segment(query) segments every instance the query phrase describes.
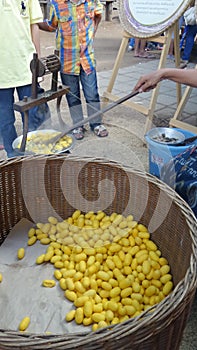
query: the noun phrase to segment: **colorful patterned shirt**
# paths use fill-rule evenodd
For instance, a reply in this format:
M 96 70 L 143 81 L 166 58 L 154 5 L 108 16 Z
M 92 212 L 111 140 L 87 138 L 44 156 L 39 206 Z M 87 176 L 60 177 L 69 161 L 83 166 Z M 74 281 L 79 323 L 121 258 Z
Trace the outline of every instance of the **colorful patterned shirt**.
M 79 75 L 80 71 L 80 67 L 81 65 L 87 74 L 91 73 L 95 66 L 95 61 L 93 44 L 94 30 L 94 16 L 102 14 L 103 7 L 99 0 L 79 0 L 77 4 L 71 1 L 73 0 L 51 0 L 50 17 L 47 24 L 56 29 L 56 46 L 60 53 L 61 68 L 61 72 L 71 74 Z

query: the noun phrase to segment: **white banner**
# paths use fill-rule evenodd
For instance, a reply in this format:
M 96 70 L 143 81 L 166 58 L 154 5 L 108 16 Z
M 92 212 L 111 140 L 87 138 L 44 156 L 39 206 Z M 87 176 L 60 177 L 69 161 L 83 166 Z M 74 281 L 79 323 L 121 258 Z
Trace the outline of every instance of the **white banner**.
M 182 0 L 160 0 L 162 1 L 156 0 L 129 0 L 129 5 L 132 16 L 134 17 L 136 21 L 142 24 L 147 25 L 151 25 L 159 23 L 161 23 L 175 14 L 177 10 L 181 5 L 184 1 Z

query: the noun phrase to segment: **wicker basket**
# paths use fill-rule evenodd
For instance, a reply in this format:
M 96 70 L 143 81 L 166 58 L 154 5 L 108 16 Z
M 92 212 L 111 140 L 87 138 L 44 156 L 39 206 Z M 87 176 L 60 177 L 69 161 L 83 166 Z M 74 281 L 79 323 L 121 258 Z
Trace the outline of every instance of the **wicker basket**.
M 152 238 L 156 243 L 170 263 L 175 287 L 171 294 L 149 312 L 147 311 L 137 317 L 120 324 L 94 332 L 87 332 L 84 327 L 84 333 L 59 335 L 36 334 L 22 333 L 6 329 L 0 329 L 0 349 L 61 349 L 94 350 L 99 349 L 166 350 L 175 350 L 179 348 L 184 329 L 190 312 L 196 288 L 197 262 L 197 230 L 196 220 L 189 207 L 175 192 L 159 180 L 148 174 L 126 167 L 121 167 L 114 163 L 110 163 L 97 159 L 81 159 L 60 155 L 54 156 L 26 157 L 0 162 L 0 219 L 1 223 L 0 244 L 5 240 L 9 232 L 20 219 L 24 217 L 35 221 L 44 221 L 51 214 L 65 218 L 72 214 L 75 209 L 79 208 L 85 212 L 92 210 L 96 211 L 102 209 L 109 214 L 115 212 L 134 215 L 135 219 L 148 226 L 152 233 Z

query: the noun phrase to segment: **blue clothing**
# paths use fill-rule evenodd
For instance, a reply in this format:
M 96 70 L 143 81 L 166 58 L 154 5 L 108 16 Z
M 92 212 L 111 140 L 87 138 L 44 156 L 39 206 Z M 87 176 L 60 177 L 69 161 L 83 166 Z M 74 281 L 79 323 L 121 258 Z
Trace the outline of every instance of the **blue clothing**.
M 13 149 L 12 145 L 13 141 L 17 138 L 17 134 L 16 129 L 14 124 L 15 122 L 15 113 L 13 109 L 14 97 L 15 88 L 9 88 L 5 89 L 0 89 L 0 112 L 1 120 L 0 129 L 0 133 L 2 136 L 5 151 L 7 152 L 7 156 L 10 158 L 18 155 Z M 49 108 L 47 104 L 43 104 L 39 106 L 31 108 L 28 112 L 28 130 L 31 131 L 35 130 L 40 127 L 41 124 L 48 118 L 50 118 L 50 112 Z M 19 100 L 22 100 L 25 96 L 30 97 L 31 95 L 31 85 L 16 87 L 17 92 Z M 38 86 L 38 93 L 45 91 Z M 22 123 L 24 123 L 24 115 L 25 114 L 21 113 L 22 119 Z
M 180 42 L 180 49 L 182 49 L 186 40 L 186 38 L 188 27 L 189 26 L 185 25 L 184 29 Z
M 82 121 L 81 127 L 83 125 L 84 121 L 83 117 L 83 113 L 80 95 L 80 81 L 82 86 L 82 87 L 87 106 L 87 112 L 89 117 L 100 109 L 100 100 L 98 92 L 96 70 L 94 69 L 92 73 L 86 74 L 81 65 L 80 70 L 80 75 L 77 75 L 61 73 L 61 77 L 62 83 L 70 88 L 68 93 L 66 95 L 67 100 L 69 107 L 70 112 L 73 123 L 78 123 L 76 122 Z M 101 117 L 97 117 L 94 121 L 90 123 L 91 130 L 92 129 L 101 123 Z
M 195 37 L 197 33 L 197 25 L 188 25 L 187 28 L 186 36 L 185 41 L 185 47 L 183 52 L 182 59 L 185 60 L 189 61 L 191 53 L 193 48 L 194 42 Z
M 129 46 L 134 47 L 135 43 L 135 38 L 130 38 L 129 41 Z
M 193 211 L 197 218 L 197 146 L 194 145 L 189 147 L 183 152 L 179 154 L 163 166 L 161 170 L 161 180 L 168 184 L 170 187 L 174 188 L 177 192 L 189 205 Z
M 12 143 L 17 137 L 17 135 L 14 123 L 15 123 L 15 114 L 13 108 L 14 98 L 14 94 L 15 88 L 8 88 L 6 89 L 0 89 L 0 111 L 1 121 L 0 128 L 4 144 L 4 147 L 8 157 L 12 157 L 16 156 L 16 154 L 13 149 L 12 147 Z M 31 85 L 28 85 L 24 86 L 16 87 L 17 92 L 19 100 L 21 100 L 26 96 L 31 96 Z M 24 117 L 23 113 L 22 116 L 22 122 L 24 118 Z

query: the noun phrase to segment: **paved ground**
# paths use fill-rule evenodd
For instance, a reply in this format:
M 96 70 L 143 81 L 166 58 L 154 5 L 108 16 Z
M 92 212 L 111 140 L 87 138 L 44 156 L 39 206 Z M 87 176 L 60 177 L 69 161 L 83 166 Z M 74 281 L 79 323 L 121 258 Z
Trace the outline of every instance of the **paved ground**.
M 99 147 L 99 152 L 106 150 L 106 142 L 111 145 L 111 141 L 118 141 L 124 144 L 133 146 L 138 149 L 137 155 L 142 149 L 142 157 L 145 169 L 147 170 L 147 153 L 143 146 L 144 127 L 146 122 L 146 116 L 133 109 L 120 105 L 104 115 L 104 121 L 108 126 L 110 133 L 108 140 L 102 141 L 92 136 L 88 130 L 87 136 L 82 143 L 73 150 L 74 153 L 79 152 L 86 152 L 89 147 L 85 147 L 87 139 L 90 141 L 90 137 L 97 145 L 98 142 L 105 147 Z M 117 10 L 114 9 L 112 22 L 107 22 L 103 19 L 98 30 L 95 41 L 95 52 L 97 60 L 98 81 L 100 94 L 102 97 L 108 87 L 114 65 L 120 46 L 123 35 L 123 29 L 120 24 Z M 115 81 L 112 93 L 119 97 L 128 94 L 132 89 L 141 75 L 156 69 L 159 63 L 160 53 L 156 54 L 157 58 L 152 60 L 135 58 L 132 52 L 126 52 L 123 56 L 117 78 Z M 155 126 L 165 126 L 174 115 L 176 108 L 176 85 L 171 82 L 163 82 L 161 85 L 160 93 L 158 98 L 153 120 Z M 46 56 L 54 52 L 55 46 L 55 34 L 51 33 L 41 32 L 42 56 Z M 196 90 L 193 90 L 190 100 L 183 113 L 183 118 L 192 124 L 197 124 L 197 117 L 193 114 L 196 110 Z M 148 108 L 150 103 L 151 93 L 144 93 L 133 99 L 136 104 L 144 106 Z M 71 124 L 67 106 L 64 100 L 61 109 L 64 120 L 67 124 Z M 53 117 L 53 126 L 57 126 L 55 103 L 53 101 L 50 105 Z M 46 76 L 42 85 L 45 89 L 49 89 L 51 76 Z M 21 133 L 21 120 L 19 115 L 17 114 L 16 126 L 19 134 Z M 120 151 L 113 155 L 110 155 L 117 160 L 122 159 L 122 152 Z M 5 152 L 0 152 L 0 159 L 5 159 Z M 174 62 L 170 61 L 166 65 L 173 68 Z M 195 56 L 193 61 L 189 66 L 194 68 Z M 125 135 L 129 132 L 133 134 L 130 138 Z M 112 150 L 119 147 L 111 147 Z
M 148 159 L 148 151 L 144 144 L 144 128 L 146 121 L 146 116 L 133 109 L 124 105 L 120 105 L 104 115 L 104 121 L 108 127 L 109 131 L 109 137 L 105 139 L 100 139 L 95 136 L 88 130 L 88 125 L 86 135 L 83 141 L 77 142 L 72 152 L 72 155 L 99 157 L 125 164 L 131 164 L 140 169 L 149 170 Z M 123 31 L 118 18 L 116 9 L 114 10 L 112 22 L 107 22 L 103 20 L 98 30 L 95 41 L 95 51 L 97 59 L 97 64 L 98 80 L 100 95 L 102 96 L 107 89 L 114 65 L 122 39 Z M 141 75 L 152 70 L 157 68 L 159 61 L 159 52 L 156 59 L 151 60 L 135 58 L 133 56 L 133 52 L 125 52 L 121 64 L 118 75 L 113 88 L 113 94 L 120 97 L 129 93 Z M 176 85 L 168 81 L 162 82 L 154 116 L 154 122 L 156 126 L 168 125 L 169 120 L 172 118 L 176 109 Z M 181 350 L 193 350 L 197 349 L 196 317 L 197 305 L 196 301 L 192 310 L 192 314 L 186 329 L 182 343 Z M 194 89 L 183 113 L 183 118 L 187 122 L 197 126 L 197 119 L 196 115 L 197 105 L 196 90 Z M 42 56 L 46 56 L 54 52 L 54 33 L 41 33 L 42 51 Z M 137 104 L 148 107 L 150 103 L 151 93 L 147 93 L 138 95 L 134 100 Z M 71 122 L 66 103 L 64 99 L 61 110 L 62 116 L 66 124 L 70 124 Z M 58 127 L 58 122 L 55 104 L 53 101 L 50 105 L 52 116 L 52 127 Z M 47 89 L 50 89 L 50 76 L 46 76 L 42 86 Z M 19 134 L 21 133 L 21 124 L 19 115 L 17 114 L 16 126 Z M 188 67 L 195 67 L 195 56 Z M 2 150 L 0 153 L 0 159 L 6 159 L 5 154 Z M 165 64 L 170 67 L 174 67 L 174 62 L 170 61 Z

